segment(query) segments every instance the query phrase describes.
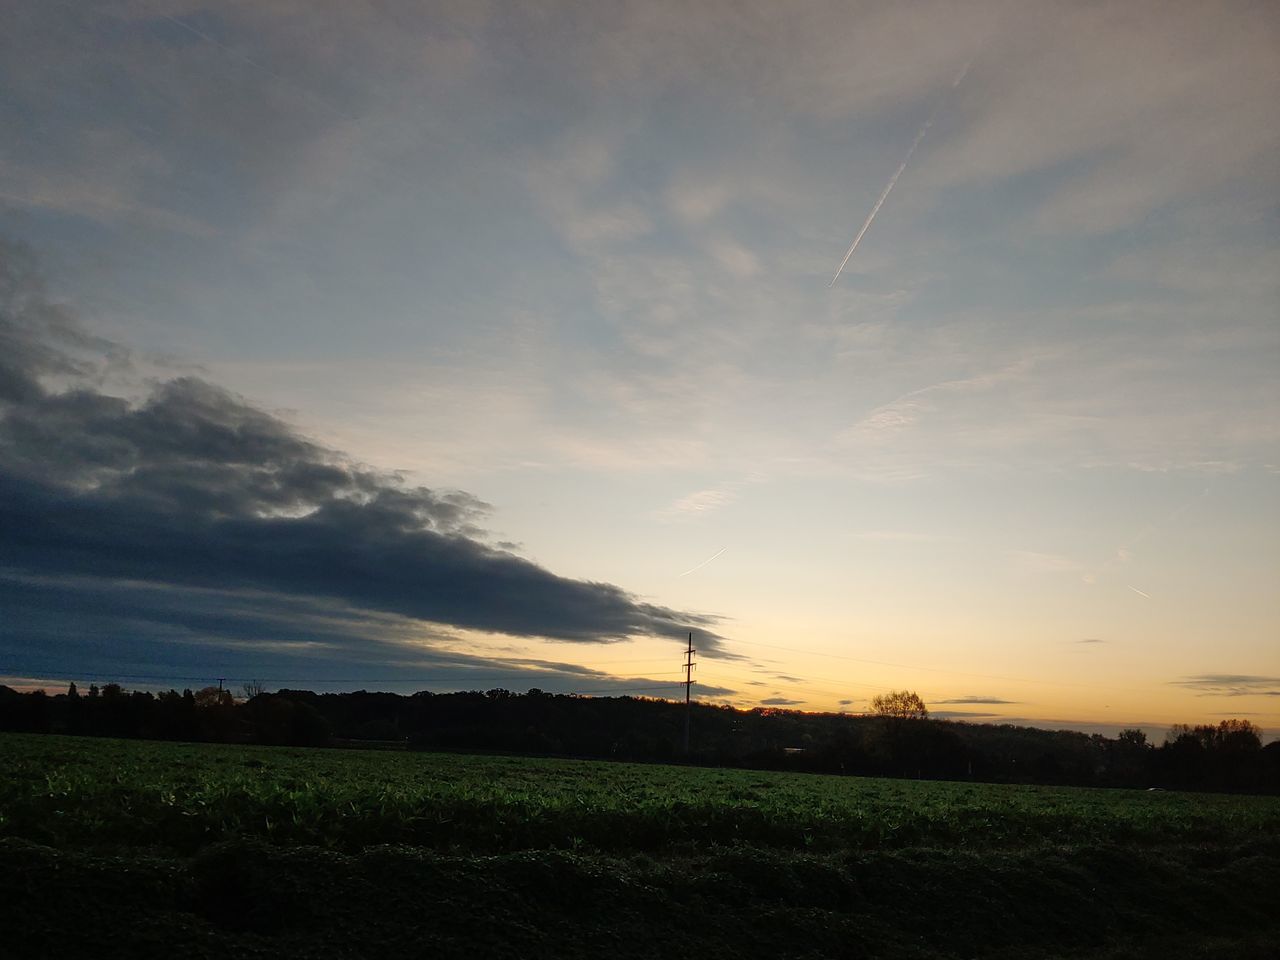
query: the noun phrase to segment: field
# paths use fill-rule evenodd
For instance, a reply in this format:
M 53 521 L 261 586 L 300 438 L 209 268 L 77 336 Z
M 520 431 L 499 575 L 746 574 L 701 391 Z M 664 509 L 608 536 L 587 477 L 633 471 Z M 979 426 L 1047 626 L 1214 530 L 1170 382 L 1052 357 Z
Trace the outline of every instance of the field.
M 62 955 L 197 956 L 640 956 L 662 951 L 682 956 L 1017 957 L 1273 957 L 1280 934 L 1280 798 L 899 781 L 545 759 L 174 744 L 0 734 L 0 903 L 0 943 L 33 957 Z

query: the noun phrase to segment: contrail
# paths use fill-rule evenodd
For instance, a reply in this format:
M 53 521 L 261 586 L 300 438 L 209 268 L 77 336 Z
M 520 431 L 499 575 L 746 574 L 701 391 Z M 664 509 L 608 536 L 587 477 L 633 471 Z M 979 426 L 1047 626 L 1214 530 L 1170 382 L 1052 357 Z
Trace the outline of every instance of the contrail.
M 713 555 L 700 563 L 678 575 L 678 577 L 684 577 L 706 566 L 723 554 L 728 548 L 724 547 Z
M 157 16 L 187 31 L 213 45 L 229 55 L 234 57 L 255 68 L 268 74 L 278 81 L 287 82 L 283 76 L 239 51 L 223 43 L 211 35 L 178 18 L 156 10 Z
M 916 135 L 901 163 L 890 179 L 871 210 L 829 283 L 828 288 L 832 287 L 851 258 L 889 194 L 906 168 L 914 152 L 938 114 L 944 102 L 944 97 L 936 106 Z M 971 64 L 967 63 L 951 84 L 951 89 L 955 89 L 964 78 Z
M 183 20 L 163 12 L 155 11 L 156 15 L 216 47 L 225 53 L 266 74 L 278 82 L 290 87 L 342 120 L 360 120 L 339 109 L 307 87 L 296 82 L 240 51 L 222 42 L 215 37 Z
M 1149 522 L 1137 533 L 1117 546 L 1113 555 L 1092 570 L 1083 574 L 1082 579 L 1088 583 L 1094 583 L 1103 571 L 1114 565 L 1126 563 L 1132 556 L 1131 549 L 1187 512 L 1197 501 L 1209 495 L 1209 488 L 1204 488 L 1199 496 L 1191 498 L 1176 508 L 1161 520 Z
M 1128 585 L 1130 590 L 1143 597 L 1149 600 L 1153 599 L 1149 594 L 1131 585 Z

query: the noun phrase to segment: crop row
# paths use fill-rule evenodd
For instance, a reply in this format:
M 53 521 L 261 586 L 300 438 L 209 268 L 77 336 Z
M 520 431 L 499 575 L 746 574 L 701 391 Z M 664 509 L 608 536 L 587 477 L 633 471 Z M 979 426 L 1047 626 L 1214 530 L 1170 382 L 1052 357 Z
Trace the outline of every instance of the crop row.
M 620 852 L 715 846 L 742 846 L 820 850 L 937 847 L 978 849 L 1107 842 L 1145 845 L 1247 839 L 1280 831 L 1280 799 L 884 780 L 563 760 L 173 744 L 1 735 L 0 757 L 7 775 L 0 782 L 0 833 L 58 846 L 146 846 L 191 851 L 227 837 L 250 837 L 351 850 L 374 844 L 406 844 L 443 850 L 595 849 Z

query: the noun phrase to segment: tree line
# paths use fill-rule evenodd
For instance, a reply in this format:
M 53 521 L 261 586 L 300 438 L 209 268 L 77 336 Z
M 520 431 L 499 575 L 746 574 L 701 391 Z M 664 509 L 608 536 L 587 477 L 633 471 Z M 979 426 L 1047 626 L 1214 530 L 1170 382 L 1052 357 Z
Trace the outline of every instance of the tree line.
M 979 724 L 930 719 L 920 699 L 904 690 L 879 698 L 876 714 L 866 716 L 693 704 L 691 752 L 681 752 L 685 706 L 668 701 L 633 697 L 587 697 L 530 690 L 523 694 L 500 690 L 405 695 L 373 692 L 331 693 L 291 690 L 268 693 L 252 687 L 241 698 L 217 687 L 156 693 L 107 684 L 81 693 L 73 683 L 65 694 L 20 693 L 0 685 L 0 730 L 154 739 L 310 746 L 359 746 L 404 749 L 480 751 L 707 764 L 848 774 L 1071 785 L 1240 791 L 1280 793 L 1280 740 L 1263 746 L 1260 730 L 1246 719 L 1230 719 L 1217 724 L 1173 727 L 1160 745 L 1150 743 L 1142 730 L 1124 730 L 1116 738 L 1003 724 Z

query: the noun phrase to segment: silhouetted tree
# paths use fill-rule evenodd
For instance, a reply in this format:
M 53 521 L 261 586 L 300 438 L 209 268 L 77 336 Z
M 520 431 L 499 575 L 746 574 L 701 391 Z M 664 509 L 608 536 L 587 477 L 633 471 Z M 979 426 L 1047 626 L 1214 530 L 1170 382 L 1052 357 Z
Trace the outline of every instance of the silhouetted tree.
M 1106 757 L 1105 782 L 1117 785 L 1132 786 L 1144 786 L 1149 784 L 1151 777 L 1151 759 L 1154 752 L 1144 731 L 1134 728 L 1121 730 L 1115 741 L 1107 741 L 1103 737 L 1101 744 Z
M 257 741 L 268 744 L 303 746 L 321 746 L 329 743 L 331 738 L 331 726 L 317 707 L 310 703 L 279 694 L 259 694 L 242 708 L 249 714 Z
M 234 699 L 229 691 L 215 686 L 208 686 L 195 693 L 194 697 L 196 706 L 203 708 L 226 706 L 233 706 Z
M 929 713 L 924 702 L 915 692 L 903 690 L 875 696 L 872 701 L 872 711 L 875 715 L 903 719 L 926 719 Z
M 1228 719 L 1220 722 L 1213 735 L 1214 745 L 1219 749 L 1230 752 L 1243 753 L 1252 753 L 1261 749 L 1261 730 L 1250 721 L 1241 719 Z
M 1143 730 L 1135 728 L 1128 728 L 1120 731 L 1117 737 L 1117 742 L 1127 747 L 1139 749 L 1148 747 L 1148 739 L 1146 734 Z
M 26 728 L 32 732 L 43 733 L 49 732 L 51 728 L 51 719 L 49 698 L 43 689 L 35 689 L 26 696 L 29 703 Z
M 502 689 L 437 694 L 425 691 L 411 696 L 363 691 L 335 695 L 287 689 L 238 702 L 217 687 L 152 694 L 108 684 L 103 694 L 94 686 L 88 696 L 25 694 L 0 686 L 0 729 L 9 730 L 242 743 L 325 744 L 333 737 L 383 746 L 557 754 L 637 760 L 669 760 L 683 725 L 683 704 L 633 697 L 589 698 L 534 690 L 524 695 Z M 1173 728 L 1162 747 L 1154 749 L 1140 730 L 1124 730 L 1115 738 L 1010 725 L 977 724 L 920 718 L 924 706 L 909 690 L 879 699 L 885 712 L 869 716 L 818 714 L 771 708 L 743 709 L 695 703 L 693 762 L 836 773 L 1092 785 L 1140 786 L 1154 784 L 1190 788 L 1280 792 L 1280 742 L 1261 747 L 1261 731 L 1245 719 Z

